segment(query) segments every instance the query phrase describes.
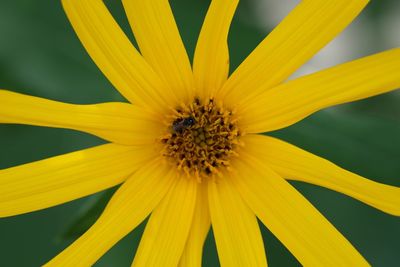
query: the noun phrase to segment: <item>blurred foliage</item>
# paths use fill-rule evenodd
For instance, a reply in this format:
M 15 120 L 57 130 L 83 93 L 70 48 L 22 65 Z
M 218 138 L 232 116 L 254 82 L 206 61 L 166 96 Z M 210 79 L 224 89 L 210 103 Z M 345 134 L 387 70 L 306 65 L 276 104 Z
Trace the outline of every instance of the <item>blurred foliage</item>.
M 94 103 L 108 101 L 124 101 L 93 63 L 77 39 L 65 16 L 59 1 L 47 0 L 0 1 L 0 87 L 19 92 L 72 103 Z M 318 113 L 289 128 L 271 134 L 281 138 L 328 159 L 350 170 L 380 182 L 400 186 L 400 107 L 397 92 L 329 109 Z M 39 266 L 61 251 L 83 232 L 98 218 L 113 190 L 109 190 L 69 203 L 41 211 L 0 220 L 0 266 Z M 350 198 L 323 188 L 297 182 L 292 183 L 354 244 L 373 266 L 396 266 L 399 261 L 400 235 L 399 219 L 380 212 Z M 0 125 L 0 168 L 5 168 L 97 145 L 105 142 L 87 134 L 66 130 L 17 125 Z M 257 27 L 252 14 L 252 0 L 242 1 L 232 26 L 229 42 L 231 53 L 231 70 L 235 68 L 266 35 L 265 27 Z M 189 54 L 193 55 L 195 44 L 209 1 L 195 1 L 173 0 L 171 2 L 181 33 Z M 130 266 L 133 257 L 145 225 L 145 221 L 103 257 L 95 266 Z M 272 234 L 260 224 L 270 266 L 298 266 L 297 262 Z M 373 1 L 364 14 L 371 24 L 376 23 L 396 1 Z M 204 266 L 218 266 L 218 261 L 212 231 L 207 240 L 204 255 Z M 119 1 L 110 0 L 106 2 L 129 37 L 134 41 Z M 370 48 L 378 52 L 380 48 L 374 43 Z
M 60 241 L 67 240 L 74 240 L 78 238 L 88 230 L 95 222 L 99 217 L 110 199 L 115 192 L 117 188 L 112 188 L 96 194 L 89 198 L 88 200 L 80 209 L 68 224 L 67 223 L 66 230 L 60 236 Z

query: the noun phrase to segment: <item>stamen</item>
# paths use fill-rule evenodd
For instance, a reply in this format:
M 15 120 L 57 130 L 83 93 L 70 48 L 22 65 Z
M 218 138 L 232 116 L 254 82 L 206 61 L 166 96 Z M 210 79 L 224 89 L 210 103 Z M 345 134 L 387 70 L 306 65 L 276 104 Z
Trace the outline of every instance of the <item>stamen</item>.
M 241 135 L 236 123 L 235 111 L 227 110 L 211 98 L 203 102 L 200 98 L 196 98 L 188 105 L 182 104 L 178 107 L 174 108 L 171 113 L 166 116 L 169 126 L 165 135 L 160 138 L 161 143 L 163 144 L 162 155 L 167 158 L 181 171 L 189 177 L 193 177 L 200 182 L 203 178 L 220 176 L 223 168 L 230 170 L 230 157 L 237 155 L 236 147 L 241 144 L 240 137 Z

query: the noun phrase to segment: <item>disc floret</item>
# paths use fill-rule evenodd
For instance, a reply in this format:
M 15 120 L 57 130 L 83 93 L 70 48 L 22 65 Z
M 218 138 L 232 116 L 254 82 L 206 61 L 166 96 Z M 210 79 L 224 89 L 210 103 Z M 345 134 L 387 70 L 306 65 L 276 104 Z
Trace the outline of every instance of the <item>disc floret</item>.
M 194 176 L 200 181 L 206 177 L 212 177 L 216 174 L 220 174 L 223 169 L 229 169 L 230 161 L 231 157 L 237 154 L 235 150 L 239 143 L 241 134 L 237 126 L 235 115 L 234 111 L 224 108 L 221 104 L 217 104 L 213 98 L 202 101 L 197 97 L 191 104 L 187 105 L 183 104 L 173 110 L 173 114 L 168 119 L 168 128 L 166 136 L 162 137 L 161 141 L 164 145 L 162 152 L 163 156 L 169 159 L 180 170 L 189 176 Z

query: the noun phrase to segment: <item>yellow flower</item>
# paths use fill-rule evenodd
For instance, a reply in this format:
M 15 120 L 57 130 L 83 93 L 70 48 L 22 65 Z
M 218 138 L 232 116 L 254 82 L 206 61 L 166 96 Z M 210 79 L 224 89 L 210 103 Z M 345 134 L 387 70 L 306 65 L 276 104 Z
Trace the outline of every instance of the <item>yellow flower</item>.
M 127 15 L 141 52 L 136 50 L 114 20 L 101 0 L 63 0 L 63 6 L 79 38 L 94 61 L 117 90 L 131 103 L 104 103 L 92 105 L 67 104 L 0 90 L 0 122 L 75 129 L 102 137 L 111 143 L 0 171 L 0 216 L 5 217 L 42 209 L 79 198 L 122 183 L 99 219 L 87 232 L 47 264 L 47 266 L 90 266 L 117 242 L 150 215 L 147 225 L 133 263 L 134 266 L 200 266 L 203 243 L 212 224 L 221 266 L 267 266 L 266 258 L 257 218 L 274 234 L 304 266 L 367 266 L 367 262 L 347 240 L 298 192 L 284 178 L 315 184 L 343 193 L 390 214 L 400 216 L 400 189 L 374 182 L 342 169 L 334 164 L 277 139 L 258 134 L 286 127 L 323 108 L 380 94 L 400 87 L 400 49 L 394 49 L 344 64 L 290 81 L 285 81 L 289 76 L 348 25 L 367 4 L 367 0 L 304 0 L 276 27 L 229 77 L 228 31 L 238 0 L 212 0 L 196 48 L 192 70 L 167 0 L 122 0 Z

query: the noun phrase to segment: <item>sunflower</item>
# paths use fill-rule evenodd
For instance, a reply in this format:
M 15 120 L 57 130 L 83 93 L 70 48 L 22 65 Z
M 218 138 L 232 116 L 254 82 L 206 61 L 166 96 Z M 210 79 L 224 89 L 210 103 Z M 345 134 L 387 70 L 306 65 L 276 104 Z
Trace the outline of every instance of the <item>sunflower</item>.
M 368 97 L 400 88 L 400 49 L 392 49 L 289 81 L 288 77 L 347 26 L 367 4 L 367 0 L 303 0 L 258 46 L 230 76 L 227 36 L 239 0 L 212 0 L 197 43 L 192 68 L 167 0 L 140 1 L 136 0 L 121 0 L 140 50 L 140 54 L 120 28 L 101 0 L 62 0 L 63 7 L 80 40 L 95 63 L 114 86 L 130 103 L 113 102 L 88 105 L 67 104 L 4 90 L 0 91 L 0 122 L 64 128 L 91 133 L 111 143 L 7 169 L 0 170 L 0 217 L 11 216 L 46 208 L 69 201 L 121 184 L 97 222 L 71 245 L 49 262 L 45 266 L 90 266 L 115 244 L 148 217 L 148 221 L 132 266 L 200 266 L 204 241 L 211 225 L 214 233 L 221 266 L 267 266 L 267 261 L 257 218 L 272 232 L 304 266 L 368 266 L 367 262 L 325 217 L 284 179 L 293 179 L 325 187 L 348 195 L 389 214 L 400 216 L 400 189 L 372 181 L 345 170 L 319 157 L 278 139 L 260 134 L 289 126 L 323 108 Z

